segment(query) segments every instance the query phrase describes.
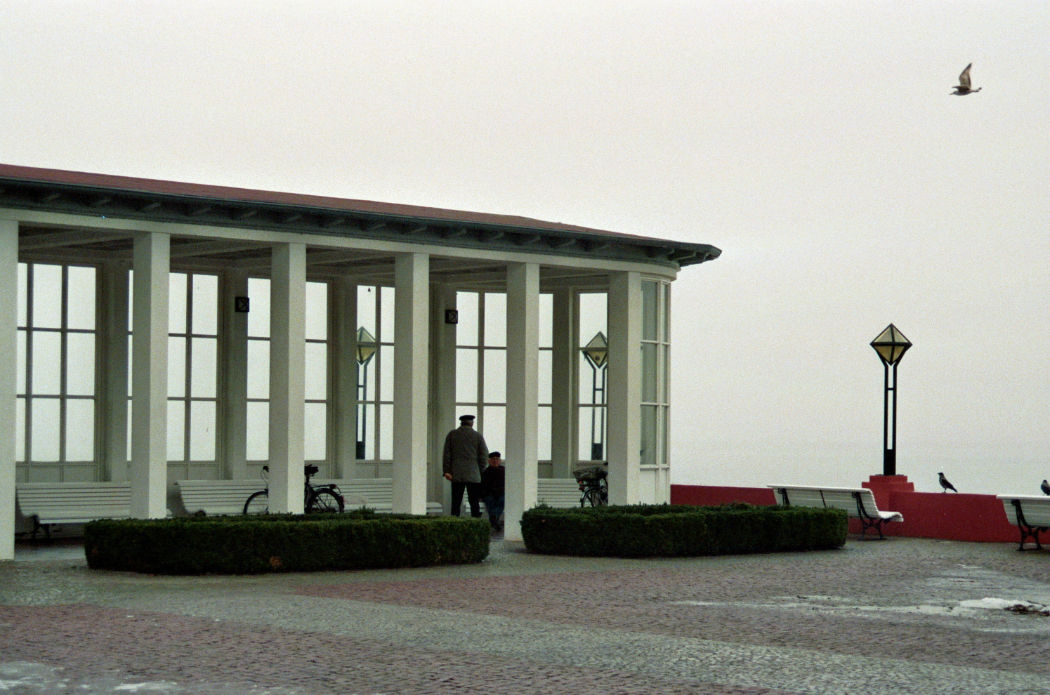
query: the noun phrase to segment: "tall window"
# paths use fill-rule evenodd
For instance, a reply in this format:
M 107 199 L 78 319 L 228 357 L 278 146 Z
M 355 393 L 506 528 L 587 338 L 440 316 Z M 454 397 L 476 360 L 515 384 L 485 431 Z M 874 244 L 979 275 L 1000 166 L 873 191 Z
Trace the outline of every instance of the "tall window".
M 603 293 L 584 293 L 579 296 L 579 342 L 577 354 L 579 378 L 577 400 L 579 406 L 578 449 L 577 457 L 581 460 L 604 460 L 607 456 L 605 450 L 607 413 L 605 393 L 607 363 L 599 359 L 588 359 L 586 350 L 596 357 L 599 353 L 593 349 L 604 343 L 607 349 L 607 295 Z
M 642 467 L 668 468 L 668 430 L 669 394 L 668 383 L 670 348 L 669 337 L 669 311 L 670 283 L 659 281 L 643 281 L 641 285 L 642 293 L 642 354 L 641 441 L 640 462 Z
M 16 459 L 23 468 L 22 479 L 29 479 L 28 468 L 54 468 L 58 470 L 44 475 L 49 479 L 65 480 L 64 464 L 81 463 L 92 465 L 95 459 L 96 365 L 96 328 L 95 305 L 96 269 L 91 267 L 20 262 L 18 283 L 17 402 Z M 94 478 L 94 471 L 80 474 L 77 479 Z
M 304 456 L 307 461 L 325 464 L 327 455 L 328 375 L 328 287 L 326 283 L 307 282 L 305 294 L 306 302 L 305 331 L 305 373 Z M 270 312 L 270 280 L 265 278 L 250 278 L 248 288 L 250 310 L 248 317 L 247 436 L 246 460 L 261 463 L 269 459 L 269 422 Z
M 357 431 L 359 459 L 369 461 L 387 461 L 393 459 L 393 432 L 394 346 L 395 290 L 391 287 L 367 286 L 358 286 L 357 295 L 358 329 L 363 329 L 374 342 L 375 351 L 367 361 L 358 368 L 358 392 Z

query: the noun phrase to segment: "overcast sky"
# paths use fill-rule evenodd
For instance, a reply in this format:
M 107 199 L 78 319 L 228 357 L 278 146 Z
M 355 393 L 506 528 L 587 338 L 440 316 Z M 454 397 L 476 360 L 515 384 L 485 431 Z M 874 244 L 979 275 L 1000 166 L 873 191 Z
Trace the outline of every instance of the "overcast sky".
M 712 244 L 724 250 L 720 260 L 683 270 L 673 288 L 673 482 L 739 485 L 803 483 L 855 485 L 882 470 L 882 365 L 868 343 L 891 321 L 915 344 L 900 364 L 898 466 L 922 490 L 934 490 L 940 469 L 964 492 L 1038 492 L 1038 482 L 1050 474 L 1050 278 L 1050 2 L 544 2 L 142 2 L 6 0 L 0 8 L 0 161 L 5 163 L 513 214 L 628 233 Z M 949 96 L 961 70 L 971 61 L 975 95 Z

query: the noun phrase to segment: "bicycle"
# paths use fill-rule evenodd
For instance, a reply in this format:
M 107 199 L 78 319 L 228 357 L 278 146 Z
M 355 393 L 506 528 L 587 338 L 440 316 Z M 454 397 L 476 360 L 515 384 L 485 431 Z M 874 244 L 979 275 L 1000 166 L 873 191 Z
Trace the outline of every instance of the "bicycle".
M 312 485 L 309 479 L 320 470 L 316 465 L 309 464 L 304 467 L 305 478 L 304 489 L 304 511 L 308 514 L 313 513 L 344 512 L 345 498 L 336 484 Z M 250 495 L 244 505 L 243 511 L 244 515 L 253 514 L 269 514 L 268 503 L 268 466 L 263 466 L 261 477 L 267 484 L 265 488 Z
M 608 494 L 607 471 L 604 465 L 592 466 L 574 471 L 574 476 L 578 483 L 581 494 L 580 506 L 584 507 L 588 505 L 595 507 L 608 505 Z

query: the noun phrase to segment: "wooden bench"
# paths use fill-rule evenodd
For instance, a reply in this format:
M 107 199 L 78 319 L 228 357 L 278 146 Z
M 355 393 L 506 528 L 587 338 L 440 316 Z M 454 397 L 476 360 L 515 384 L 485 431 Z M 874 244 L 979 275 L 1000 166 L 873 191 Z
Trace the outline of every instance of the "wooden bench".
M 16 500 L 23 517 L 32 518 L 34 525 L 31 535 L 35 538 L 38 531 L 42 528 L 49 539 L 51 525 L 64 524 L 80 524 L 99 519 L 130 518 L 131 492 L 131 482 L 50 482 L 16 483 Z
M 581 494 L 578 482 L 573 478 L 538 478 L 537 483 L 537 503 L 557 508 L 568 508 L 581 506 Z
M 186 511 L 191 514 L 203 513 L 209 515 L 241 514 L 247 498 L 253 493 L 266 488 L 266 482 L 260 479 L 240 480 L 184 480 L 176 481 Z M 345 508 L 369 507 L 379 513 L 390 513 L 392 509 L 392 478 L 326 479 L 312 478 L 313 485 L 337 484 L 345 499 Z M 443 510 L 441 503 L 427 502 L 427 514 L 440 515 Z
M 903 515 L 898 512 L 878 510 L 872 490 L 865 488 L 846 488 L 803 486 L 769 485 L 773 490 L 778 502 L 785 506 L 805 506 L 840 509 L 845 511 L 849 517 L 859 519 L 862 526 L 862 539 L 869 528 L 877 530 L 880 540 L 884 538 L 882 527 L 886 522 L 903 522 Z
M 1029 538 L 1035 543 L 1036 549 L 1042 549 L 1038 533 L 1050 530 L 1050 497 L 1045 496 L 1041 497 L 1020 495 L 996 495 L 1002 502 L 1008 520 L 1013 524 L 1017 525 L 1020 531 L 1020 542 L 1018 550 L 1024 550 L 1025 541 Z
M 256 479 L 222 480 L 180 480 L 175 482 L 185 509 L 190 514 L 205 514 L 210 516 L 242 514 L 245 503 L 251 494 L 266 488 L 266 482 L 256 477 Z

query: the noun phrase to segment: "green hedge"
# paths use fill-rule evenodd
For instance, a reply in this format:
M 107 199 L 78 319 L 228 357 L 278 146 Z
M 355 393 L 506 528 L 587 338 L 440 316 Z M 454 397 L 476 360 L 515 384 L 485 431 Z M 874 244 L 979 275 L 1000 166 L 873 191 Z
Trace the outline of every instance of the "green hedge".
M 299 516 L 283 515 L 208 517 L 188 517 L 158 520 L 101 520 L 88 523 L 83 533 L 88 567 L 161 574 L 247 574 L 251 573 L 389 568 L 482 562 L 489 554 L 490 526 L 485 520 L 397 515 L 378 515 L 366 510 L 339 514 Z
M 652 556 L 683 556 L 790 551 L 837 548 L 844 545 L 847 533 L 847 515 L 841 510 L 798 507 L 756 506 L 739 503 L 720 507 L 653 505 L 614 506 L 558 509 L 541 506 L 524 512 L 522 523 L 522 532 L 527 550 L 538 553 L 589 556 L 645 557 Z

